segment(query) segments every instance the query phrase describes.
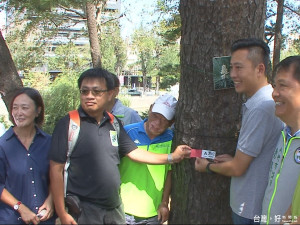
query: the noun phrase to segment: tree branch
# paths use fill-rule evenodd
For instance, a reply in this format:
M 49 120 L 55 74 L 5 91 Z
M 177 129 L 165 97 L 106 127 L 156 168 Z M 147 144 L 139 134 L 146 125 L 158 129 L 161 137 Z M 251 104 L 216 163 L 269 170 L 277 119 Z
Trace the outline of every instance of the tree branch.
M 122 18 L 124 15 L 124 13 L 122 13 L 119 17 L 110 19 L 110 20 L 105 21 L 100 24 L 102 25 L 112 21 Z
M 81 18 L 86 19 L 86 16 L 85 15 L 81 13 L 76 10 L 64 7 L 64 6 L 59 4 L 58 6 L 68 12 L 72 12 L 76 14 L 77 16 L 78 14 Z
M 285 8 L 289 10 L 299 16 L 300 16 L 300 13 L 296 11 L 289 6 L 288 5 L 284 5 L 284 9 Z

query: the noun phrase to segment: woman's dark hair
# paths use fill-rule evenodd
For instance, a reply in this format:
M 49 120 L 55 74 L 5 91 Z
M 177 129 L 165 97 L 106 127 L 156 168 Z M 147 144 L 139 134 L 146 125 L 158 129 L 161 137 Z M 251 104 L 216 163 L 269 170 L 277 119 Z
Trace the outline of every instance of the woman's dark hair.
M 40 113 L 38 115 L 35 119 L 35 123 L 40 127 L 41 127 L 44 121 L 44 103 L 42 98 L 40 94 L 37 90 L 33 88 L 25 87 L 26 88 L 17 89 L 15 93 L 12 98 L 10 105 L 10 112 L 9 114 L 11 122 L 15 125 L 16 125 L 12 115 L 13 103 L 16 98 L 17 97 L 22 94 L 26 94 L 29 98 L 33 100 L 34 103 L 37 111 L 40 106 L 41 110 Z

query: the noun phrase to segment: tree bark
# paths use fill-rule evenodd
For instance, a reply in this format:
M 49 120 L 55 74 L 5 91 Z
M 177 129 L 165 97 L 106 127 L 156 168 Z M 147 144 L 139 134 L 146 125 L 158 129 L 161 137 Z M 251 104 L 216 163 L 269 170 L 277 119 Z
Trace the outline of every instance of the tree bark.
M 182 22 L 181 35 L 181 73 L 179 95 L 179 99 L 176 110 L 175 134 L 173 142 L 173 148 L 180 144 L 186 144 L 194 148 L 215 150 L 219 154 L 227 153 L 233 155 L 235 151 L 240 123 L 242 96 L 238 95 L 233 88 L 220 90 L 214 90 L 213 81 L 213 66 L 212 61 L 213 57 L 230 56 L 230 46 L 236 39 L 252 37 L 263 38 L 264 34 L 265 11 L 266 7 L 265 0 L 221 0 L 217 1 L 197 0 L 180 0 L 180 13 Z M 188 159 L 172 167 L 172 184 L 170 224 L 222 224 L 231 223 L 231 211 L 229 203 L 229 196 L 230 178 L 222 176 L 195 172 L 194 167 L 195 159 Z
M 8 110 L 10 109 L 10 104 L 11 98 L 15 90 L 22 87 L 23 85 L 11 56 L 10 52 L 2 35 L 1 30 L 0 33 L 0 90 L 2 97 L 3 100 Z
M 96 12 L 95 5 L 91 2 L 87 1 L 86 5 L 87 23 L 89 38 L 90 43 L 91 55 L 93 66 L 94 67 L 101 67 L 102 63 L 101 64 L 101 59 L 100 46 L 98 36 L 97 27 Z
M 276 65 L 280 62 L 280 54 L 282 39 L 282 30 L 283 14 L 284 0 L 277 0 L 277 5 L 278 3 L 277 10 L 277 16 L 275 28 L 274 41 L 273 60 L 273 77 L 274 75 L 274 69 Z

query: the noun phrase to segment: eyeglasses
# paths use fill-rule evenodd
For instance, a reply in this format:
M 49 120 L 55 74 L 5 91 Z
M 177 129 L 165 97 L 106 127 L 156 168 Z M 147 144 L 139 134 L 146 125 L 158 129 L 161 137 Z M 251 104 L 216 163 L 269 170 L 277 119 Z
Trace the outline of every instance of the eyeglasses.
M 99 96 L 99 97 L 103 95 L 103 93 L 109 91 L 107 90 L 103 90 L 91 89 L 93 90 L 85 89 L 80 89 L 80 94 L 81 94 L 85 96 L 86 96 L 91 92 L 93 96 Z

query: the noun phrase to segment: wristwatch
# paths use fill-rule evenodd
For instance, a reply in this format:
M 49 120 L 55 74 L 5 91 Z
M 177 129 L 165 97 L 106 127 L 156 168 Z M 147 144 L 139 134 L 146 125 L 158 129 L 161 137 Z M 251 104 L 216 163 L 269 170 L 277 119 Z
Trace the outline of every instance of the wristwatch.
M 214 164 L 211 162 L 209 162 L 206 167 L 206 172 L 212 174 L 216 173 L 215 172 L 211 170 L 209 169 L 211 168 L 209 168 L 211 164 Z
M 169 153 L 167 159 L 167 160 L 169 164 L 173 164 L 173 162 L 172 153 Z
M 23 202 L 19 201 L 13 206 L 14 210 L 16 210 L 17 211 L 22 203 Z

